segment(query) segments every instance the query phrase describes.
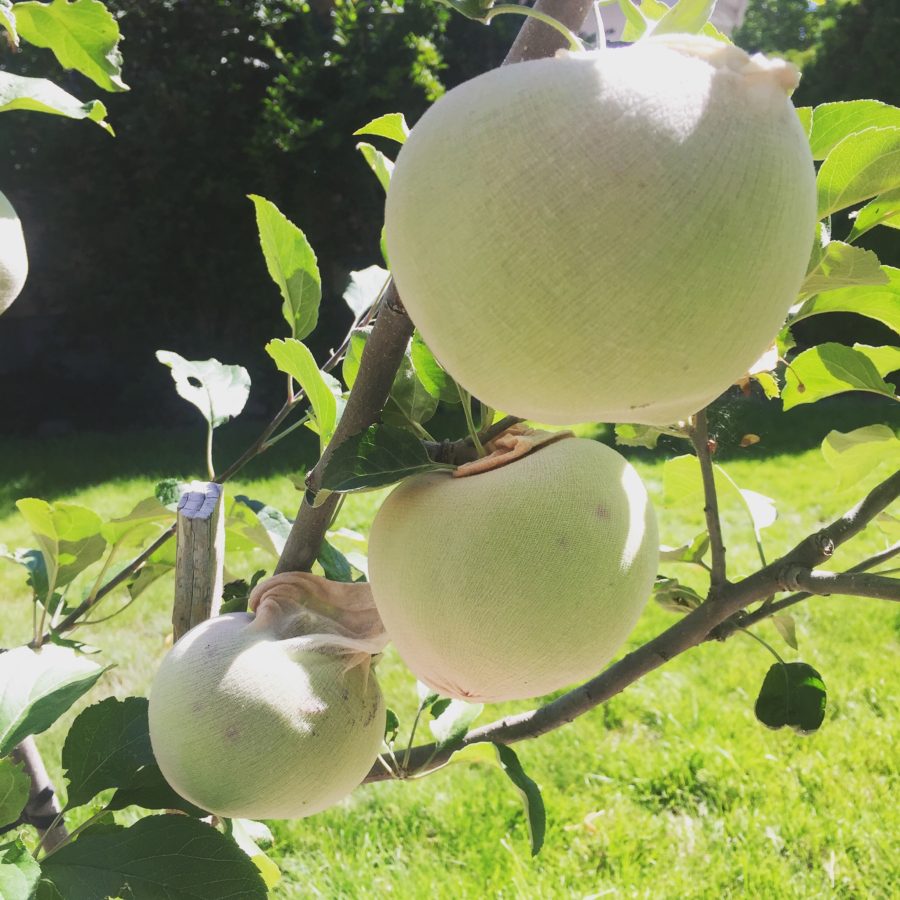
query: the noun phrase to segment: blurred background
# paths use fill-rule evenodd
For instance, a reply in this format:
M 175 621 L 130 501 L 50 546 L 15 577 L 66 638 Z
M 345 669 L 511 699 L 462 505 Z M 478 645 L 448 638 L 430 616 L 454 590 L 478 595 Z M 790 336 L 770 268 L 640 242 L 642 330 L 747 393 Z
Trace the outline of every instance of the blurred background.
M 285 334 L 277 290 L 266 275 L 248 193 L 265 195 L 305 231 L 318 255 L 324 288 L 321 322 L 310 343 L 320 361 L 344 336 L 351 314 L 340 299 L 350 271 L 381 262 L 378 245 L 384 194 L 355 147 L 354 130 L 380 114 L 402 111 L 411 125 L 443 91 L 499 63 L 520 24 L 519 16 L 500 16 L 489 28 L 464 19 L 432 0 L 389 2 L 178 0 L 113 0 L 108 4 L 120 19 L 128 93 L 103 95 L 116 138 L 91 125 L 16 111 L 0 116 L 0 186 L 23 220 L 31 272 L 22 296 L 0 320 L 0 411 L 6 435 L 62 437 L 77 430 L 116 430 L 194 422 L 194 411 L 172 392 L 169 372 L 152 355 L 161 347 L 195 360 L 212 357 L 249 368 L 254 385 L 244 419 L 261 418 L 279 406 L 283 383 L 262 348 L 268 339 Z M 796 105 L 866 97 L 900 104 L 900 57 L 892 43 L 900 31 L 900 0 L 829 1 L 818 8 L 800 0 L 733 0 L 717 11 L 716 20 L 745 49 L 780 53 L 804 68 Z M 29 46 L 16 53 L 5 47 L 0 64 L 22 74 L 51 76 L 85 100 L 99 92 L 76 72 L 61 76 L 50 52 Z M 845 343 L 889 344 L 893 334 L 870 320 L 832 314 L 797 327 L 801 344 L 807 329 Z M 862 239 L 888 264 L 900 265 L 900 232 L 879 228 Z M 616 38 L 617 15 L 610 12 L 606 30 Z

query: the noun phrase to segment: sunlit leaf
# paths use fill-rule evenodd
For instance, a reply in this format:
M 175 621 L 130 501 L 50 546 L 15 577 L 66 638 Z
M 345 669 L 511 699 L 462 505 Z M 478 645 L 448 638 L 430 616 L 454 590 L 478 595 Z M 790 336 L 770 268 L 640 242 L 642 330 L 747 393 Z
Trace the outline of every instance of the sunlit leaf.
M 831 150 L 819 169 L 817 178 L 818 198 L 818 217 L 822 218 L 861 201 L 890 190 L 900 187 L 900 127 L 870 128 L 848 136 L 841 141 Z
M 370 135 L 386 137 L 400 144 L 404 143 L 410 132 L 403 113 L 389 113 L 373 119 L 364 126 L 354 132 L 354 136 Z
M 316 327 L 321 299 L 321 279 L 315 254 L 304 233 L 285 216 L 273 203 L 257 195 L 248 195 L 254 204 L 260 243 L 269 274 L 279 288 L 283 298 L 282 313 L 291 329 L 291 337 L 301 340 L 310 334 Z
M 894 398 L 894 389 L 883 380 L 872 361 L 858 351 L 837 343 L 825 343 L 807 350 L 795 357 L 785 374 L 785 385 L 782 396 L 785 411 L 805 403 L 812 403 L 824 398 L 849 391 L 861 390 L 889 398 Z
M 357 148 L 362 154 L 367 163 L 378 179 L 385 192 L 387 192 L 393 170 L 395 164 L 387 156 L 370 144 L 365 142 L 357 143 Z
M 874 252 L 834 240 L 825 247 L 816 264 L 807 274 L 799 292 L 802 297 L 855 285 L 879 285 L 889 283 L 888 274 L 881 268 L 878 258 Z
M 900 126 L 900 109 L 875 100 L 852 100 L 854 101 L 826 103 L 816 107 L 812 114 L 812 125 L 809 133 L 810 147 L 815 160 L 824 159 L 839 142 L 848 136 L 872 127 L 887 126 Z
M 900 188 L 882 193 L 861 209 L 853 218 L 853 226 L 847 240 L 854 240 L 878 225 L 889 227 L 893 229 L 900 229 Z
M 83 103 L 48 79 L 27 77 L 0 71 L 0 112 L 19 110 L 47 113 L 74 119 L 86 119 L 96 123 L 112 134 L 112 129 L 106 120 L 107 111 L 105 106 L 100 100 L 94 100 Z
M 159 362 L 169 367 L 179 395 L 196 407 L 213 428 L 220 426 L 242 411 L 249 396 L 250 376 L 243 366 L 224 364 L 215 359 L 190 361 L 171 351 L 159 350 L 155 354 Z
M 362 270 L 350 272 L 350 282 L 343 294 L 343 299 L 357 318 L 364 314 L 374 304 L 390 276 L 387 270 L 377 265 L 373 265 Z
M 120 37 L 118 21 L 100 0 L 53 0 L 49 3 L 35 2 L 17 2 L 14 7 L 19 34 L 22 38 L 39 47 L 50 49 L 63 69 L 76 69 L 105 90 L 114 92 L 129 90 L 121 77 L 122 55 L 118 48 Z

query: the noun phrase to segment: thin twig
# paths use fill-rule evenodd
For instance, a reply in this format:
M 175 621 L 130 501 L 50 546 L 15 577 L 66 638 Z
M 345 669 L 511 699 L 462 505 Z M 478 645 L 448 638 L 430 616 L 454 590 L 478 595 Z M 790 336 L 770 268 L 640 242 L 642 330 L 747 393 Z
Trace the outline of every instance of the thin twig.
M 813 567 L 828 558 L 837 547 L 851 538 L 900 495 L 900 470 L 871 491 L 863 501 L 829 525 L 804 539 L 785 555 L 740 581 L 723 584 L 715 601 L 702 604 L 659 635 L 623 658 L 596 677 L 540 708 L 501 719 L 474 730 L 453 747 L 436 750 L 434 743 L 413 748 L 409 757 L 409 771 L 417 771 L 428 761 L 430 765 L 445 763 L 455 751 L 470 744 L 487 741 L 509 743 L 541 736 L 566 724 L 604 702 L 647 674 L 684 652 L 700 644 L 724 622 L 740 610 L 783 589 L 785 573 Z M 383 770 L 376 766 L 368 774 L 366 781 L 386 780 Z
M 863 573 L 855 574 L 830 572 L 819 570 L 808 571 L 800 569 L 788 575 L 791 590 L 799 588 L 810 594 L 827 595 L 838 594 L 896 601 L 900 602 L 900 579 L 890 578 L 875 574 Z
M 688 433 L 697 455 L 700 467 L 704 494 L 704 510 L 710 541 L 711 567 L 710 579 L 713 598 L 726 581 L 726 554 L 718 508 L 718 503 L 706 413 L 703 409 L 695 415 L 693 425 L 689 427 Z

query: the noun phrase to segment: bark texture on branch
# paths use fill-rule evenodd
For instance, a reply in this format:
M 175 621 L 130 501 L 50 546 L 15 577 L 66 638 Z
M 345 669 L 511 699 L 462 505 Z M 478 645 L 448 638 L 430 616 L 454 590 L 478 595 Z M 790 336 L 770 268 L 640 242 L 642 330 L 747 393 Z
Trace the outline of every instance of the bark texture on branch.
M 414 326 L 400 303 L 395 287 L 392 282 L 384 297 L 373 328 L 364 348 L 356 381 L 334 435 L 307 480 L 308 489 L 314 494 L 320 488 L 324 471 L 336 447 L 376 422 L 388 398 L 393 381 L 413 332 Z M 275 571 L 276 575 L 290 571 L 309 571 L 317 557 L 326 531 L 334 515 L 340 495 L 332 494 L 321 505 L 314 507 L 304 498 Z
M 502 65 L 553 56 L 557 51 L 568 46 L 562 34 L 555 29 L 533 18 L 527 17 Z M 533 7 L 537 10 L 558 20 L 576 34 L 580 31 L 592 5 L 591 0 L 539 0 Z
M 29 798 L 19 822 L 36 828 L 40 836 L 40 844 L 46 852 L 53 850 L 68 838 L 68 832 L 62 820 L 57 821 L 61 807 L 33 737 L 28 737 L 15 747 L 12 752 L 13 759 L 24 764 L 24 769 L 30 779 Z

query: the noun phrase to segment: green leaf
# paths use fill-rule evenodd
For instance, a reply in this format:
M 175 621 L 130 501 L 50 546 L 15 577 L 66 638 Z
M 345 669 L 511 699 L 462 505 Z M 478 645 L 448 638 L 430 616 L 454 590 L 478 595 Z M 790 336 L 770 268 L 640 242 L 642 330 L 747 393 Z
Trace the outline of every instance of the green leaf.
M 836 312 L 841 313 L 850 312 L 880 321 L 900 334 L 900 269 L 886 266 L 881 269 L 888 279 L 886 284 L 875 286 L 858 286 L 830 291 L 811 298 L 805 302 L 791 319 L 790 325 L 813 315 Z
M 371 331 L 371 327 L 359 329 L 354 329 L 351 333 L 346 353 L 342 365 L 342 376 L 348 388 L 353 388 L 360 365 L 363 351 L 369 335 Z
M 190 361 L 171 351 L 159 350 L 155 354 L 159 362 L 169 367 L 178 393 L 181 397 L 194 405 L 213 428 L 219 427 L 241 412 L 249 396 L 250 376 L 244 367 L 237 365 L 226 365 L 213 358 L 201 361 Z
M 802 297 L 855 285 L 877 285 L 889 283 L 889 278 L 880 265 L 878 258 L 874 252 L 837 241 L 833 241 L 827 245 L 815 264 L 807 274 L 799 292 Z
M 392 385 L 389 397 L 382 414 L 382 419 L 386 424 L 404 427 L 411 423 L 423 423 L 431 419 L 437 410 L 438 400 L 426 388 L 417 375 L 411 356 L 411 350 L 407 348 Z
M 68 783 L 68 798 L 66 809 L 83 805 L 105 789 L 129 786 L 142 766 L 156 765 L 150 742 L 147 714 L 148 704 L 147 698 L 131 697 L 121 701 L 112 697 L 90 706 L 81 712 L 73 723 L 66 738 L 61 759 Z
M 394 166 L 394 163 L 387 156 L 370 144 L 365 142 L 358 143 L 356 149 L 361 152 L 365 160 L 378 179 L 385 192 L 387 192 Z
M 112 92 L 125 91 L 130 88 L 121 80 L 122 55 L 118 48 L 120 33 L 117 21 L 100 0 L 54 0 L 50 3 L 20 2 L 14 6 L 19 34 L 26 40 L 38 47 L 50 49 L 63 68 L 77 70 L 105 90 Z
M 655 449 L 659 439 L 666 432 L 653 426 L 628 424 L 615 424 L 615 431 L 616 444 L 621 446 L 638 447 L 644 447 L 650 449 Z
M 312 413 L 318 428 L 321 446 L 325 447 L 333 434 L 337 419 L 337 397 L 343 392 L 340 383 L 327 373 L 320 371 L 310 350 L 297 339 L 275 339 L 266 344 L 265 350 L 274 361 L 279 370 L 288 374 L 297 381 L 309 400 Z
M 17 764 L 11 758 L 0 758 L 0 828 L 17 822 L 28 800 L 31 780 L 24 770 L 24 763 Z
M 316 327 L 321 299 L 321 280 L 316 256 L 305 235 L 299 228 L 287 219 L 273 203 L 257 195 L 249 195 L 249 199 L 254 203 L 260 243 L 269 274 L 279 288 L 283 298 L 282 313 L 291 329 L 291 336 L 299 340 L 308 336 Z
M 538 855 L 543 845 L 546 825 L 546 814 L 543 800 L 539 787 L 524 771 L 515 752 L 508 746 L 494 743 L 500 765 L 519 793 L 525 810 L 531 845 L 531 857 Z
M 647 31 L 649 15 L 644 15 L 644 8 L 647 4 L 646 0 L 639 7 L 631 0 L 618 0 L 618 4 L 625 19 L 625 25 L 622 36 L 623 42 L 630 43 L 635 42 L 643 36 Z M 665 11 L 668 12 L 668 6 Z
M 154 496 L 138 502 L 126 516 L 112 519 L 102 525 L 101 533 L 108 543 L 120 546 L 141 546 L 147 537 L 156 535 L 162 528 L 172 525 L 176 516 Z
M 26 647 L 19 647 L 0 654 L 0 756 L 6 755 L 24 738 L 45 731 L 83 695 L 90 689 L 107 669 L 67 648 L 49 644 L 36 651 Z
M 391 113 L 375 118 L 353 133 L 354 136 L 370 135 L 386 137 L 400 144 L 404 143 L 410 132 L 403 113 Z
M 386 709 L 386 719 L 384 741 L 390 745 L 395 740 L 399 731 L 400 724 L 399 719 L 396 714 L 391 708 Z
M 659 21 L 653 30 L 653 35 L 680 33 L 699 34 L 708 21 L 717 0 L 677 0 L 674 6 Z
M 39 112 L 61 116 L 73 119 L 85 119 L 95 122 L 111 134 L 113 130 L 106 120 L 107 112 L 105 105 L 100 100 L 94 100 L 83 103 L 48 79 L 27 77 L 0 71 L 0 112 L 17 110 Z
M 48 576 L 43 554 L 38 549 L 18 548 L 13 552 L 9 552 L 5 545 L 0 545 L 0 557 L 24 567 L 28 573 L 26 582 L 37 596 L 45 599 L 49 597 L 49 589 Z
M 757 719 L 769 728 L 776 729 L 788 726 L 800 734 L 807 734 L 816 731 L 823 722 L 826 705 L 826 688 L 821 675 L 809 665 L 801 662 L 779 663 L 772 664 L 767 674 L 756 702 L 755 711 Z
M 891 398 L 895 397 L 893 388 L 882 379 L 873 363 L 861 352 L 837 343 L 826 343 L 807 350 L 795 357 L 786 371 L 783 398 L 785 411 L 802 404 L 815 402 L 821 399 L 848 391 L 860 390 Z
M 797 115 L 805 134 L 806 134 L 808 138 L 811 132 L 812 124 L 813 111 L 811 107 L 800 107 L 795 109 Z
M 325 577 L 332 581 L 349 583 L 353 581 L 353 575 L 351 565 L 344 555 L 326 540 L 322 541 L 317 560 L 322 567 Z
M 226 520 L 226 550 L 248 549 L 253 546 L 259 547 L 277 558 L 283 549 L 291 530 L 291 522 L 280 510 L 244 495 L 240 494 L 235 496 Z M 231 532 L 244 538 L 250 547 L 233 546 L 229 540 Z
M 427 471 L 446 470 L 452 467 L 432 461 L 418 438 L 406 430 L 387 425 L 373 425 L 364 431 L 348 439 L 335 450 L 325 470 L 322 487 L 333 492 L 344 492 L 373 489 L 391 484 L 411 475 Z
M 875 227 L 880 225 L 900 230 L 900 188 L 898 188 L 881 194 L 857 212 L 853 220 L 854 224 L 848 237 L 850 241 L 854 240 Z
M 881 424 L 861 427 L 846 433 L 831 430 L 821 443 L 821 452 L 827 464 L 836 473 L 841 484 L 852 484 L 885 465 L 891 469 L 900 468 L 900 441 L 889 426 Z
M 436 399 L 453 404 L 461 403 L 459 392 L 455 381 L 438 362 L 417 329 L 414 333 L 410 349 L 411 362 L 418 380 L 429 394 Z
M 677 548 L 660 545 L 660 562 L 675 562 L 691 564 L 700 564 L 709 549 L 710 543 L 708 532 L 704 531 L 694 537 L 692 541 Z
M 436 743 L 438 750 L 453 746 L 463 739 L 483 710 L 483 704 L 448 699 L 446 706 L 429 722 L 429 726 Z
M 713 468 L 716 488 L 721 504 L 737 504 L 747 516 L 753 530 L 760 557 L 764 561 L 761 531 L 775 522 L 776 512 L 774 501 L 764 495 L 745 489 L 741 489 L 722 467 L 715 463 Z M 663 506 L 669 508 L 702 507 L 704 503 L 703 485 L 699 462 L 694 455 L 684 455 L 665 461 L 663 468 Z
M 102 519 L 91 510 L 74 504 L 60 503 L 52 505 L 43 500 L 35 498 L 23 498 L 15 504 L 28 524 L 40 548 L 46 570 L 48 589 L 47 600 L 53 591 L 70 583 L 81 572 L 100 558 L 105 550 L 106 542 L 101 533 Z
M 818 217 L 823 218 L 835 212 L 884 192 L 900 187 L 900 127 L 868 128 L 848 136 L 838 143 L 830 152 L 822 164 L 817 175 L 818 199 Z
M 256 866 L 268 889 L 272 890 L 280 880 L 281 876 L 280 870 L 276 863 L 260 849 L 257 841 L 264 840 L 271 843 L 274 839 L 267 826 L 261 823 L 245 819 L 231 819 L 231 836 L 240 848 Z M 267 838 L 260 837 L 267 834 Z
M 375 264 L 362 270 L 350 272 L 350 282 L 343 294 L 343 299 L 354 314 L 358 318 L 368 311 L 378 298 L 390 277 L 390 273 L 385 269 Z
M 799 648 L 796 633 L 796 624 L 794 618 L 789 614 L 785 612 L 780 612 L 771 616 L 770 620 L 785 642 L 790 647 L 795 650 Z
M 769 372 L 761 372 L 752 374 L 751 378 L 759 384 L 765 395 L 768 399 L 777 399 L 780 395 L 780 388 L 774 375 Z
M 890 346 L 881 346 L 877 347 L 855 343 L 853 349 L 867 357 L 873 364 L 882 378 L 900 369 L 900 347 Z
M 143 818 L 130 827 L 94 827 L 43 861 L 43 874 L 67 900 L 96 900 L 101 897 L 126 897 L 130 900 L 192 900 L 231 897 L 246 900 L 267 900 L 266 886 L 256 867 L 234 841 L 212 827 L 187 816 L 161 815 Z
M 693 589 L 680 583 L 678 579 L 661 577 L 656 578 L 653 588 L 653 596 L 655 601 L 667 611 L 683 614 L 689 612 L 703 604 L 703 598 Z
M 11 0 L 0 0 L 0 25 L 7 33 L 9 41 L 14 49 L 19 47 L 19 39 L 16 27 L 16 19 L 15 14 Z
M 900 109 L 875 100 L 853 100 L 855 101 L 826 103 L 815 108 L 812 114 L 812 126 L 809 132 L 810 146 L 814 159 L 824 159 L 837 144 L 850 135 L 872 127 L 893 126 L 900 126 Z
M 41 873 L 40 867 L 24 844 L 19 839 L 10 843 L 0 846 L 0 896 L 9 900 L 25 900 L 32 897 L 40 879 Z
M 394 379 L 382 416 L 384 423 L 400 427 L 407 427 L 411 423 L 426 423 L 436 412 L 438 399 L 419 377 L 413 359 L 411 348 L 407 348 Z M 365 345 L 371 332 L 371 328 L 353 330 L 342 367 L 342 374 L 347 385 L 352 388 L 357 376 Z M 425 373 L 426 378 L 436 379 L 437 375 L 433 369 Z M 422 360 L 422 347 L 418 351 Z M 457 392 L 456 401 L 460 400 Z

